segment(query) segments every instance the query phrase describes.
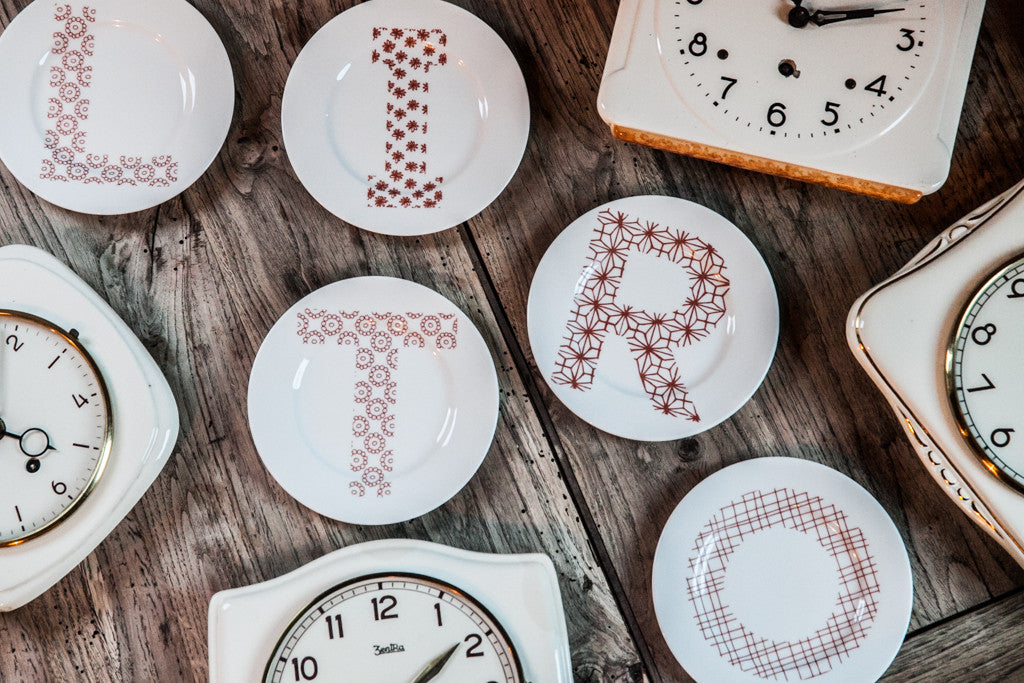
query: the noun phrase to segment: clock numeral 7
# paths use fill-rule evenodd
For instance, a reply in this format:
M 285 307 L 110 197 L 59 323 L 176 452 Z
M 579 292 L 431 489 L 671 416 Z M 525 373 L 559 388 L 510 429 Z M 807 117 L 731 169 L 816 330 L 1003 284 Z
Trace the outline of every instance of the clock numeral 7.
M 838 122 L 839 118 L 838 108 L 840 104 L 832 102 L 826 102 L 825 108 L 825 112 L 832 115 L 830 119 L 823 119 L 819 122 L 826 126 L 833 126 Z
M 730 90 L 739 80 L 733 78 L 722 76 L 721 79 L 727 83 L 720 97 L 724 100 Z
M 984 372 L 981 376 L 987 384 L 983 386 L 981 386 L 965 389 L 968 393 L 987 390 L 995 388 L 995 386 L 987 376 Z
M 292 658 L 291 662 L 293 666 L 294 670 L 295 681 L 306 680 L 312 680 L 316 678 L 318 674 L 318 664 L 315 658 L 307 656 L 302 658 L 301 663 L 298 658 Z

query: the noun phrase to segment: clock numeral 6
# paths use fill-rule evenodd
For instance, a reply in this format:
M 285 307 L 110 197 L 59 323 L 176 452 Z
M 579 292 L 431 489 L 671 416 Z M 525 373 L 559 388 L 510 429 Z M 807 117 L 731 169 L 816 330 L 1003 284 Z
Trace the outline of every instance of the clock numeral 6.
M 393 596 L 389 595 L 385 595 L 380 598 L 378 603 L 378 597 L 371 600 L 373 607 L 375 620 L 378 621 L 385 619 L 391 619 L 398 618 L 398 613 L 391 613 L 397 605 L 397 599 Z
M 819 122 L 826 126 L 833 126 L 838 122 L 839 118 L 838 107 L 841 106 L 837 103 L 831 102 L 826 102 L 825 109 L 826 113 L 831 115 L 831 119 L 823 119 Z
M 315 658 L 307 656 L 302 658 L 301 661 L 297 658 L 292 658 L 291 662 L 293 666 L 294 670 L 295 681 L 308 680 L 312 680 L 316 678 L 318 674 L 318 664 Z
M 976 328 L 972 331 L 971 336 L 974 342 L 979 345 L 987 345 L 995 335 L 997 328 L 994 324 L 990 323 Z
M 989 440 L 994 446 L 1002 448 L 1010 444 L 1011 439 L 1011 435 L 1015 430 L 1011 428 L 998 428 L 992 432 Z
M 1024 298 L 1024 279 L 1017 278 L 1013 281 L 1010 288 L 1012 290 L 1007 294 L 1007 298 L 1011 299 L 1020 298 Z
M 465 643 L 472 643 L 466 652 L 466 658 L 477 657 L 483 657 L 484 653 L 480 649 L 482 642 L 482 636 L 474 633 L 466 636 L 464 640 Z
M 901 40 L 897 45 L 897 49 L 905 52 L 913 49 L 917 40 L 914 37 L 914 30 L 902 28 L 901 31 L 902 36 Z
M 767 114 L 767 122 L 773 127 L 780 127 L 786 123 L 785 105 L 781 103 L 775 102 L 769 108 Z
M 63 495 L 67 491 L 67 487 L 65 483 L 61 482 L 51 481 L 51 487 L 55 494 L 59 495 Z

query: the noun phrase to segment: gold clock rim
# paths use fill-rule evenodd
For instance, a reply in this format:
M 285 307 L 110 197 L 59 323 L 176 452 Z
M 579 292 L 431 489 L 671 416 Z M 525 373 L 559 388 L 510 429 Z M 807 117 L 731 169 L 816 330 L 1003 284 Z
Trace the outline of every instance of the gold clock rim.
M 105 408 L 105 425 L 103 443 L 98 461 L 89 480 L 86 485 L 71 504 L 50 521 L 38 528 L 6 541 L 0 541 L 0 548 L 14 547 L 35 539 L 57 527 L 69 518 L 85 501 L 95 489 L 107 467 L 113 439 L 113 419 L 109 394 L 104 376 L 90 353 L 78 339 L 54 323 L 42 317 L 24 311 L 0 308 L 0 317 L 20 319 L 44 328 L 62 338 L 82 356 L 96 379 Z
M 467 592 L 442 579 L 414 572 L 404 572 L 387 571 L 360 575 L 333 585 L 319 594 L 305 605 L 289 622 L 271 651 L 261 679 L 262 683 L 272 683 L 273 667 L 276 655 L 288 636 L 303 617 L 330 595 L 342 590 L 346 587 L 359 582 L 377 579 L 386 580 L 414 579 L 428 582 L 446 590 L 479 609 L 493 624 L 507 645 L 507 652 L 514 667 L 520 683 L 527 683 L 517 648 L 504 626 L 487 607 Z
M 946 349 L 944 368 L 948 401 L 953 413 L 958 432 L 967 444 L 971 452 L 997 480 L 1005 484 L 1018 493 L 1024 494 L 1024 484 L 1004 473 L 970 434 L 968 425 L 956 396 L 956 386 L 954 368 L 957 343 L 968 316 L 982 296 L 1007 272 L 1019 266 L 1024 266 L 1024 253 L 1018 253 L 991 271 L 974 291 L 958 316 Z

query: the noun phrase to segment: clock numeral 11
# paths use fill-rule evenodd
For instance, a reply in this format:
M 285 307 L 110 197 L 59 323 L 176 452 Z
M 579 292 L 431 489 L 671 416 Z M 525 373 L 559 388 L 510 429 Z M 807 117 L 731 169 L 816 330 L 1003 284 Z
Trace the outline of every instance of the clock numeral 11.
M 342 618 L 340 614 L 328 615 L 325 618 L 329 635 L 329 639 L 344 638 L 344 633 L 342 623 Z M 337 631 L 337 637 L 335 634 Z

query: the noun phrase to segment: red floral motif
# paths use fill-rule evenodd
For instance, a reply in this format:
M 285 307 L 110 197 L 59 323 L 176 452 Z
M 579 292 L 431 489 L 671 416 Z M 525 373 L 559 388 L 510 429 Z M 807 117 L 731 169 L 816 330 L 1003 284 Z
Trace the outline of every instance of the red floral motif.
M 429 177 L 427 170 L 428 93 L 430 87 L 426 77 L 431 68 L 447 64 L 446 52 L 438 52 L 438 46 L 444 47 L 447 41 L 446 34 L 439 29 L 404 29 L 375 27 L 372 32 L 373 47 L 370 62 L 385 64 L 389 69 L 386 131 L 384 176 L 368 175 L 367 202 L 372 207 L 435 208 L 442 199 L 442 177 Z
M 675 348 L 692 344 L 706 337 L 724 315 L 726 294 L 730 283 L 724 275 L 724 260 L 713 246 L 685 232 L 630 218 L 623 213 L 604 210 L 598 216 L 599 225 L 590 244 L 590 257 L 584 272 L 586 276 L 582 290 L 575 297 L 564 340 L 559 350 L 552 381 L 579 391 L 590 390 L 605 336 L 610 332 L 626 338 L 644 389 L 658 413 L 699 422 L 700 417 L 683 384 L 673 353 Z M 680 265 L 690 277 L 690 290 L 681 297 L 680 308 L 667 313 L 651 312 L 618 303 L 617 295 L 630 251 L 665 257 Z
M 777 680 L 808 679 L 827 673 L 858 647 L 870 628 L 877 613 L 879 587 L 875 561 L 868 549 L 868 545 L 861 528 L 848 526 L 846 513 L 816 496 L 783 488 L 766 491 L 752 491 L 719 510 L 698 535 L 689 562 L 693 577 L 688 579 L 688 592 L 701 633 L 729 663 L 761 678 Z M 729 559 L 744 538 L 776 526 L 780 526 L 813 536 L 833 559 L 840 584 L 835 608 L 823 627 L 800 641 L 774 641 L 757 635 L 740 622 L 722 595 Z
M 396 418 L 392 408 L 397 402 L 397 384 L 394 380 L 401 351 L 394 339 L 403 337 L 403 346 L 425 347 L 429 344 L 420 333 L 411 331 L 414 327 L 410 320 L 421 319 L 432 331 L 430 348 L 440 350 L 456 349 L 458 326 L 454 314 L 439 314 L 423 317 L 422 313 L 395 314 L 390 312 L 366 314 L 349 311 L 329 312 L 323 309 L 307 309 L 297 315 L 298 335 L 304 344 L 324 344 L 330 338 L 336 338 L 337 345 L 358 345 L 355 356 L 356 380 L 354 387 L 354 402 L 362 407 L 353 418 L 350 469 L 360 474 L 360 480 L 351 482 L 349 488 L 352 495 L 364 497 L 368 488 L 375 489 L 378 497 L 391 494 L 391 486 L 385 474 L 394 470 L 394 453 L 388 446 L 396 431 Z M 368 466 L 375 460 L 380 467 Z
M 168 155 L 153 157 L 150 163 L 144 165 L 139 157 L 119 156 L 120 163 L 110 164 L 108 155 L 87 154 L 87 132 L 82 128 L 89 115 L 89 99 L 83 97 L 83 89 L 91 86 L 92 68 L 87 61 L 94 53 L 95 37 L 88 33 L 89 25 L 95 21 L 95 9 L 85 6 L 77 16 L 69 3 L 57 6 L 54 16 L 60 27 L 53 35 L 51 54 L 60 55 L 60 66 L 51 66 L 49 83 L 56 96 L 48 99 L 47 119 L 57 119 L 52 128 L 44 133 L 44 147 L 51 152 L 41 161 L 40 178 L 60 182 L 165 187 L 177 181 L 177 163 Z

